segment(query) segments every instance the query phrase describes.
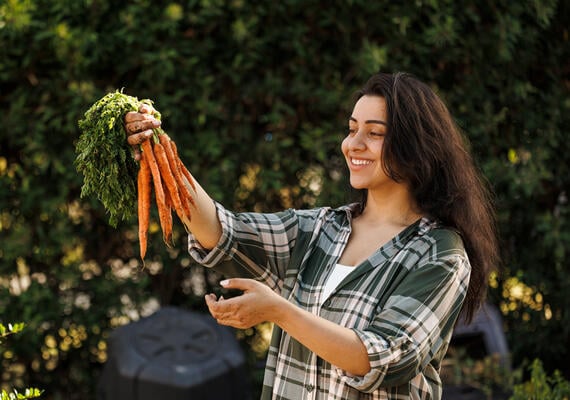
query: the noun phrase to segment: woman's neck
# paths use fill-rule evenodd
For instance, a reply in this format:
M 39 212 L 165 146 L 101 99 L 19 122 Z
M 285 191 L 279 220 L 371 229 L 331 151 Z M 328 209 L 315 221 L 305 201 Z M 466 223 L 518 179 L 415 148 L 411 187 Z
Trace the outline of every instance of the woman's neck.
M 366 206 L 361 215 L 362 219 L 378 224 L 384 224 L 396 226 L 407 226 L 418 220 L 422 215 L 413 199 L 409 190 L 403 185 L 399 185 L 388 191 L 368 191 Z

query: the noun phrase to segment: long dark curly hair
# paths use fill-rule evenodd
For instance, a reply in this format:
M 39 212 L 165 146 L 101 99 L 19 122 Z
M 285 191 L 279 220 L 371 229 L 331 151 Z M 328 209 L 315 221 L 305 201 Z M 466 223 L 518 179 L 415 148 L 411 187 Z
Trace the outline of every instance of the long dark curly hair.
M 387 108 L 387 132 L 383 146 L 383 166 L 388 176 L 396 181 L 407 183 L 420 210 L 459 232 L 462 236 L 472 269 L 467 295 L 463 307 L 463 318 L 469 323 L 485 298 L 489 274 L 498 267 L 499 256 L 495 214 L 492 192 L 472 158 L 467 140 L 456 124 L 446 105 L 430 87 L 411 74 L 399 72 L 394 74 L 380 73 L 374 74 L 356 94 L 357 98 L 367 95 L 384 97 Z M 363 210 L 366 205 L 367 191 L 362 191 L 361 204 Z

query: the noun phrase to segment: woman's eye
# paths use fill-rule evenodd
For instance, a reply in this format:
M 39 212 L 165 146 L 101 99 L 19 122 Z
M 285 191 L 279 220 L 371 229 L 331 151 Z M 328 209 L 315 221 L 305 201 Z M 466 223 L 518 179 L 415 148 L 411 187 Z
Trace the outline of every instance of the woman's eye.
M 385 135 L 385 133 L 374 132 L 372 131 L 371 130 L 370 135 L 377 137 L 384 137 Z
M 348 134 L 352 135 L 353 134 L 356 132 L 356 129 L 352 128 L 348 128 Z

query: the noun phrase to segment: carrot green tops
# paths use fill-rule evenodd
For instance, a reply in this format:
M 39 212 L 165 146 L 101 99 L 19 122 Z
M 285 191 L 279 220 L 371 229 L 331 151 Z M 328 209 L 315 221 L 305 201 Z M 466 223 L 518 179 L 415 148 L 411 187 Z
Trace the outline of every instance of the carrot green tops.
M 271 214 L 249 213 L 232 213 L 217 203 L 218 216 L 223 228 L 222 238 L 214 249 L 206 252 L 190 234 L 188 250 L 195 260 L 207 267 L 213 267 L 228 276 L 253 277 L 265 283 L 297 306 L 355 331 L 367 348 L 371 369 L 365 376 L 353 376 L 318 357 L 275 325 L 267 360 L 262 399 L 441 399 L 442 391 L 439 370 L 466 293 L 470 274 L 470 266 L 460 235 L 427 218 L 423 218 L 405 229 L 347 275 L 325 300 L 321 301 L 327 280 L 347 243 L 351 230 L 351 219 L 356 206 L 348 205 L 336 209 L 290 210 Z

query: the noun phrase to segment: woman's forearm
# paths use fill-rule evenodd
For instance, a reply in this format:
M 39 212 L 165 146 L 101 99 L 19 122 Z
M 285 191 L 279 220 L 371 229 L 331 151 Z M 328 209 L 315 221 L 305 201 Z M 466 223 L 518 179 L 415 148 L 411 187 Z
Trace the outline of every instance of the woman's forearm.
M 353 375 L 362 376 L 371 370 L 366 348 L 356 333 L 352 330 L 313 314 L 294 305 L 284 299 L 274 317 L 273 322 L 321 358 Z
M 187 183 L 188 188 L 193 197 L 194 202 L 191 206 L 192 213 L 189 225 L 190 230 L 198 242 L 206 249 L 212 249 L 218 243 L 222 233 L 222 228 L 218 218 L 215 203 L 195 179 L 194 182 L 195 191 L 191 185 Z
M 306 311 L 291 303 L 260 282 L 251 279 L 233 278 L 220 282 L 221 286 L 227 289 L 235 289 L 243 292 L 240 296 L 236 296 L 229 299 L 218 298 L 213 294 L 206 295 L 205 300 L 212 315 L 220 324 L 242 329 L 249 328 L 265 321 L 273 322 L 306 347 L 323 359 L 352 375 L 363 376 L 371 369 L 366 348 L 358 336 L 354 331 Z

